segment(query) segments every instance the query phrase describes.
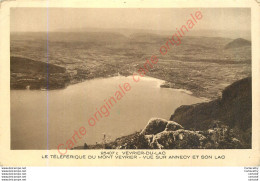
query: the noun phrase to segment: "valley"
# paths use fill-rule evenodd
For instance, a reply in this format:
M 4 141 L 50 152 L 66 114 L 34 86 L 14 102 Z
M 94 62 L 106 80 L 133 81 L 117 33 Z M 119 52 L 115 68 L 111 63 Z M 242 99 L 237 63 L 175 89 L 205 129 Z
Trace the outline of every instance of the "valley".
M 47 51 L 47 33 L 11 33 L 11 57 L 20 57 L 56 65 L 66 69 L 62 79 L 63 85 L 56 88 L 63 88 L 70 84 L 74 84 L 89 79 L 114 76 L 119 74 L 127 76 L 132 74 L 142 67 L 145 61 L 153 55 L 157 56 L 159 60 L 157 64 L 146 75 L 166 81 L 162 87 L 166 87 L 189 90 L 196 96 L 211 99 L 216 98 L 221 95 L 221 91 L 228 85 L 235 81 L 251 75 L 251 47 L 248 42 L 240 41 L 232 46 L 234 39 L 215 37 L 201 37 L 197 36 L 189 37 L 183 37 L 181 45 L 175 46 L 164 56 L 160 56 L 159 47 L 164 44 L 167 39 L 167 35 L 137 33 L 127 36 L 113 32 L 72 32 L 68 33 L 62 32 L 52 32 L 48 34 L 48 54 Z M 22 86 L 17 85 L 17 72 L 11 72 L 12 76 L 11 83 L 13 89 L 26 89 L 26 83 Z M 49 81 L 56 79 L 50 76 Z M 44 74 L 45 78 L 48 75 Z M 225 47 L 230 44 L 228 48 Z

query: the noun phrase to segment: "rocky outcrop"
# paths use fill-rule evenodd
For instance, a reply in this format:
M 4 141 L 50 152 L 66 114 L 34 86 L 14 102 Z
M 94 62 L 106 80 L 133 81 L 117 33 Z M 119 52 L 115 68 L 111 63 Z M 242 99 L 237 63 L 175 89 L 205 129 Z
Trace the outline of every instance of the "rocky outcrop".
M 179 129 L 181 130 L 171 131 L 164 131 L 153 136 L 151 141 L 151 138 L 150 137 L 149 143 L 152 149 L 176 149 L 180 148 L 183 149 L 202 148 L 203 144 L 203 141 L 207 138 L 204 136 L 196 132 L 187 130 Z
M 184 130 L 182 126 L 181 125 L 177 123 L 172 121 L 168 121 L 164 119 L 156 118 L 152 118 L 148 123 L 146 127 L 142 130 L 141 135 L 145 135 L 144 136 L 148 143 L 149 147 L 156 149 L 167 149 L 179 147 L 198 147 L 203 139 L 203 136 L 197 133 L 192 131 Z M 188 141 L 192 138 L 197 141 L 192 142 Z
M 165 131 L 166 126 L 168 123 L 168 121 L 164 119 L 154 118 L 150 120 L 149 120 L 148 124 L 146 126 L 142 131 L 141 134 L 148 135 L 156 134 L 162 132 L 164 129 Z
M 232 129 L 225 125 L 221 124 L 217 121 L 214 128 L 203 131 L 198 131 L 186 130 L 179 124 L 173 121 L 168 121 L 164 119 L 156 118 L 152 118 L 148 123 L 144 129 L 139 133 L 133 135 L 118 139 L 109 146 L 109 148 L 124 149 L 206 149 L 227 149 L 244 148 L 241 142 L 235 135 Z M 118 144 L 120 146 L 114 146 Z M 157 127 L 159 124 L 159 129 Z
M 169 121 L 171 122 L 168 122 L 166 126 L 165 131 L 175 131 L 180 129 L 184 129 L 181 125 L 173 121 Z

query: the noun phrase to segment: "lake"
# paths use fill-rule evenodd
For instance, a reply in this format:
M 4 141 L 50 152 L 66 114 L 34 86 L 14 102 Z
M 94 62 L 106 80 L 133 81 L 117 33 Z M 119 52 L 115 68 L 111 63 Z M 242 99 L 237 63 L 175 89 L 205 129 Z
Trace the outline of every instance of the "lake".
M 85 143 L 90 144 L 101 143 L 105 133 L 107 140 L 114 140 L 119 137 L 133 133 L 140 130 L 145 127 L 150 118 L 155 117 L 163 118 L 168 120 L 174 112 L 176 108 L 182 105 L 187 105 L 205 101 L 205 100 L 190 95 L 186 92 L 174 89 L 160 88 L 160 86 L 164 81 L 148 77 L 144 77 L 137 83 L 132 80 L 132 76 L 127 77 L 121 76 L 116 77 L 95 79 L 68 86 L 67 88 L 60 90 L 41 91 L 39 90 L 11 90 L 11 149 L 48 149 L 56 149 L 59 144 L 64 143 L 74 135 L 74 129 L 78 131 L 81 126 L 85 126 L 87 130 L 86 135 L 74 146 L 81 146 Z M 130 84 L 131 88 L 124 96 L 121 100 L 116 103 L 110 110 L 110 115 L 99 120 L 95 126 L 89 127 L 88 120 L 105 102 L 103 101 L 114 95 L 118 88 L 119 84 L 122 85 L 126 82 Z

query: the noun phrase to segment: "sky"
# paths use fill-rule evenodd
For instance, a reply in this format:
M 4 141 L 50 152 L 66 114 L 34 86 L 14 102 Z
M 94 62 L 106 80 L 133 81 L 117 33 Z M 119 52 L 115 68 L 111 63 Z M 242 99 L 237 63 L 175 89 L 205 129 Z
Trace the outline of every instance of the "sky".
M 251 23 L 250 8 L 195 8 L 197 9 L 189 8 L 165 8 L 149 9 L 144 8 L 140 9 L 136 8 L 119 8 L 115 9 L 103 8 L 86 8 L 84 9 L 76 8 L 12 8 L 10 16 L 11 20 L 10 24 L 11 28 L 11 32 L 42 32 L 47 31 L 74 30 L 79 30 L 91 28 L 106 29 L 141 29 L 165 31 L 175 30 L 185 24 L 191 17 L 190 13 L 194 15 L 196 11 L 201 11 L 203 18 L 196 25 L 196 30 L 226 30 L 230 31 L 234 30 L 239 31 L 250 31 Z

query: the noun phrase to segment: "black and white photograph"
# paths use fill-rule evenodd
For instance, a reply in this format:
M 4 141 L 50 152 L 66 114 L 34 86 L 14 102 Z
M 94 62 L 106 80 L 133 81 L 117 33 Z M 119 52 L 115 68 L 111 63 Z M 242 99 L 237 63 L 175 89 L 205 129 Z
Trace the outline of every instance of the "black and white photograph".
M 252 73 L 251 8 L 115 8 L 37 8 L 15 7 L 10 9 L 10 150 L 56 150 L 57 154 L 66 155 L 69 150 L 138 149 L 172 150 L 177 149 L 252 149 Z

